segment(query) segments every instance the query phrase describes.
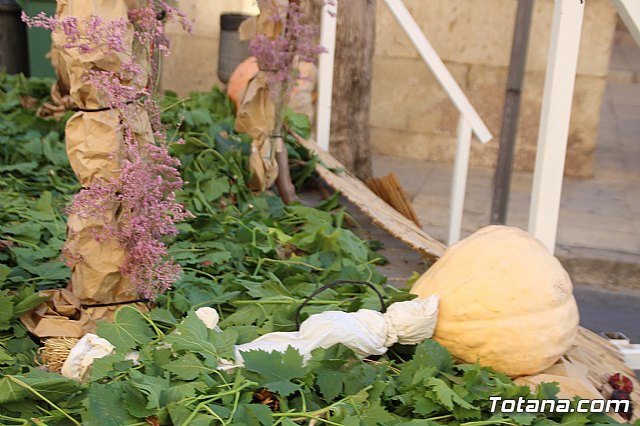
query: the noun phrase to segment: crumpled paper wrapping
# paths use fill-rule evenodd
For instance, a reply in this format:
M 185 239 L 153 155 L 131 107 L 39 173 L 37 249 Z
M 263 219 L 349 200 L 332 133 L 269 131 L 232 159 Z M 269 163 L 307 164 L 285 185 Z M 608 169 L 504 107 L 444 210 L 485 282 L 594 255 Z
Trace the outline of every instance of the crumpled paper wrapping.
M 50 296 L 49 300 L 41 304 L 21 317 L 21 321 L 31 333 L 41 338 L 52 337 L 68 337 L 79 338 L 88 332 L 94 331 L 98 320 L 112 320 L 118 306 L 108 307 L 82 308 L 80 300 L 69 289 L 52 289 L 39 292 L 41 296 Z
M 278 165 L 275 154 L 285 149 L 283 141 L 280 137 L 270 137 L 275 125 L 275 108 L 264 73 L 249 65 L 256 59 L 251 57 L 238 67 L 243 75 L 232 75 L 229 86 L 229 94 L 235 102 L 237 111 L 236 130 L 247 133 L 253 138 L 249 164 L 251 175 L 249 186 L 253 191 L 263 191 L 274 184 L 278 176 Z M 241 40 L 248 40 L 258 34 L 273 38 L 281 35 L 284 29 L 282 20 L 272 20 L 273 12 L 277 12 L 281 16 L 286 16 L 289 0 L 273 0 L 273 9 L 268 8 L 261 10 L 259 15 L 248 18 L 239 26 L 239 36 Z M 314 110 L 314 93 L 317 76 L 317 68 L 314 64 L 302 63 L 298 65 L 300 74 L 289 103 L 296 112 L 307 114 L 313 122 Z
M 273 142 L 270 137 L 275 125 L 275 107 L 270 95 L 265 75 L 261 71 L 249 83 L 239 103 L 235 129 L 240 132 L 244 132 L 253 137 L 249 163 L 251 175 L 248 185 L 253 191 L 263 191 L 274 184 L 278 176 L 278 165 L 276 159 L 275 152 L 284 149 L 281 141 Z M 247 40 L 258 34 L 275 37 L 283 32 L 283 22 L 270 20 L 273 10 L 260 10 L 260 15 L 249 18 L 240 25 L 239 34 L 241 40 Z M 273 2 L 275 7 L 282 13 L 287 10 L 288 0 L 278 0 Z
M 278 165 L 274 154 L 277 149 L 282 147 L 273 146 L 270 134 L 275 125 L 275 107 L 270 95 L 265 75 L 260 73 L 249 83 L 237 112 L 235 130 L 246 133 L 252 137 L 252 146 L 249 161 L 250 174 L 249 187 L 255 191 L 264 191 L 274 183 L 278 175 Z
M 51 102 L 44 103 L 37 111 L 37 115 L 44 118 L 52 118 L 57 119 L 62 118 L 66 111 L 75 108 L 75 105 L 68 92 L 68 87 L 64 86 L 62 82 L 59 80 L 52 85 L 50 93 L 51 98 Z
M 80 255 L 80 259 L 70 259 L 72 272 L 72 292 L 84 302 L 108 303 L 134 299 L 136 294 L 130 287 L 129 282 L 119 271 L 126 254 L 116 241 L 102 230 L 103 225 L 115 226 L 118 220 L 114 204 L 112 214 L 103 220 L 82 218 L 71 214 L 68 221 L 68 243 L 71 251 Z M 71 166 L 83 187 L 89 187 L 99 179 L 108 180 L 116 177 L 120 163 L 123 140 L 119 114 L 115 110 L 101 111 L 79 111 L 68 120 L 65 133 L 67 152 Z M 136 61 L 143 64 L 143 69 L 148 69 L 146 56 L 133 50 L 133 25 L 129 22 L 124 37 L 126 46 L 131 46 L 124 52 L 95 50 L 86 54 L 76 49 L 65 49 L 66 37 L 59 30 L 52 33 L 53 46 L 51 56 L 62 85 L 66 86 L 72 102 L 81 109 L 99 109 L 108 106 L 103 94 L 99 93 L 95 86 L 83 79 L 89 70 L 120 71 L 123 64 L 128 63 L 134 54 Z M 129 8 L 140 6 L 141 1 L 129 0 L 58 0 L 57 13 L 59 17 L 73 16 L 81 20 L 92 15 L 100 16 L 105 24 L 116 19 L 128 19 Z M 146 112 L 140 108 L 139 113 L 141 118 L 135 130 L 136 138 L 145 143 L 152 138 L 149 122 Z M 95 235 L 101 235 L 100 241 L 96 240 Z
M 89 70 L 119 72 L 123 64 L 130 62 L 132 57 L 146 70 L 150 69 L 148 54 L 134 46 L 134 26 L 129 22 L 124 35 L 125 45 L 130 47 L 124 52 L 95 50 L 86 54 L 75 48 L 64 48 L 68 38 L 59 30 L 53 31 L 51 57 L 52 63 L 58 75 L 58 83 L 52 90 L 53 104 L 42 110 L 43 115 L 61 113 L 61 107 L 81 109 L 66 124 L 66 146 L 70 164 L 83 187 L 89 187 L 99 179 L 107 180 L 116 176 L 120 164 L 123 139 L 119 114 L 113 110 L 90 111 L 108 107 L 106 99 L 91 83 L 83 79 Z M 136 294 L 129 282 L 119 271 L 127 253 L 103 228 L 104 224 L 114 226 L 119 221 L 115 204 L 108 217 L 87 219 L 74 214 L 68 217 L 68 246 L 73 258 L 67 260 L 71 264 L 72 276 L 70 290 L 51 290 L 52 301 L 42 305 L 23 317 L 26 326 L 34 334 L 40 337 L 57 336 L 80 337 L 93 329 L 98 319 L 112 319 L 114 308 L 96 308 L 80 309 L 80 303 L 91 305 L 126 301 L 136 299 Z M 60 18 L 75 16 L 80 22 L 91 16 L 99 16 L 105 24 L 116 19 L 128 19 L 128 10 L 145 4 L 143 0 L 58 0 L 56 14 Z M 149 118 L 143 108 L 138 107 L 140 119 L 134 123 L 136 143 L 143 144 L 153 140 Z M 79 24 L 78 29 L 84 32 L 84 24 Z

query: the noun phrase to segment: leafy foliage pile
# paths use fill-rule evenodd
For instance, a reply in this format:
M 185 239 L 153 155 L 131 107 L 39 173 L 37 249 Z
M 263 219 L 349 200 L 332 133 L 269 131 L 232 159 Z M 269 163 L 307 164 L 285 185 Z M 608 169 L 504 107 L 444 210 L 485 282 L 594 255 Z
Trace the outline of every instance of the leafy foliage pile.
M 198 93 L 183 101 L 170 92 L 163 100 L 164 122 L 181 124 L 175 138 L 182 137 L 187 143 L 172 147 L 183 163 L 182 174 L 186 184 L 180 200 L 195 216 L 179 226 L 180 234 L 168 251 L 184 268 L 183 278 L 146 314 L 127 306 L 119 310 L 113 324 L 101 323 L 97 333 L 116 345 L 116 353 L 94 362 L 88 383 L 77 383 L 35 366 L 38 343 L 27 334 L 18 317 L 41 301 L 37 290 L 67 285 L 70 273 L 57 257 L 65 236 L 64 206 L 78 189 L 67 163 L 62 138 L 63 122 L 39 119 L 25 104 L 29 95 L 43 102 L 49 92 L 46 82 L 4 76 L 0 78 L 0 335 L 0 424 L 94 425 L 292 425 L 313 422 L 335 425 L 533 425 L 615 423 L 603 414 L 490 414 L 488 396 L 550 398 L 558 391 L 554 385 L 543 385 L 535 396 L 506 377 L 476 365 L 455 365 L 446 350 L 431 340 L 415 347 L 394 347 L 387 356 L 361 362 L 344 346 L 317 350 L 307 366 L 293 349 L 283 354 L 256 351 L 244 354 L 245 368 L 225 372 L 217 369 L 219 358 L 232 358 L 234 346 L 271 331 L 293 331 L 294 314 L 302 299 L 324 283 L 340 279 L 366 280 L 376 284 L 389 303 L 412 298 L 408 293 L 384 285 L 385 278 L 374 268 L 379 259 L 365 241 L 343 226 L 346 213 L 332 199 L 315 208 L 298 204 L 286 207 L 274 194 L 253 195 L 246 188 L 249 139 L 234 132 L 230 103 L 221 92 Z M 305 308 L 304 316 L 327 309 L 352 311 L 362 307 L 378 309 L 377 295 L 367 287 L 346 285 L 323 292 Z M 222 333 L 207 329 L 192 311 L 203 306 L 213 306 L 220 312 Z M 310 175 L 314 161 L 305 152 L 290 148 L 290 157 L 300 165 L 295 174 L 298 184 Z M 309 129 L 300 117 L 289 116 L 289 126 L 303 133 Z

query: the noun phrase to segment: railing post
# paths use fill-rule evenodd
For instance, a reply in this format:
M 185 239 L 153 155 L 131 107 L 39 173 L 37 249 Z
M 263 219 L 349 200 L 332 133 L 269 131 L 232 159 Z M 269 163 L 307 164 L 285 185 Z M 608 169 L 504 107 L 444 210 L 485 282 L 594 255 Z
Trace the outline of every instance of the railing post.
M 458 122 L 457 137 L 457 146 L 454 166 L 451 195 L 448 243 L 450 245 L 454 244 L 460 239 L 466 187 L 472 134 L 472 129 L 470 124 L 465 116 L 461 114 Z
M 576 0 L 556 0 L 555 3 L 542 106 L 529 220 L 529 232 L 542 241 L 551 253 L 554 253 L 557 230 L 565 159 L 579 48 L 584 8 L 584 4 Z
M 335 49 L 337 18 L 337 14 L 338 0 L 331 2 L 325 2 L 321 15 L 321 25 L 320 44 L 328 51 L 319 56 L 318 73 L 318 93 L 316 127 L 316 137 L 318 145 L 327 152 L 329 150 L 331 117 Z

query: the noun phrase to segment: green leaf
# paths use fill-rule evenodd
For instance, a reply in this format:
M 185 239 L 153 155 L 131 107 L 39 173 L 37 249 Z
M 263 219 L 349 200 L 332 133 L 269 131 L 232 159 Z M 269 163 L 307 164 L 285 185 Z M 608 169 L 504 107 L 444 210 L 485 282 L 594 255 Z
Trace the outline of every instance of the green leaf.
M 396 419 L 381 405 L 379 400 L 374 403 L 368 406 L 364 411 L 361 416 L 361 421 L 364 425 L 369 426 L 375 426 L 383 424 L 394 421 Z
M 8 165 L 4 165 L 0 166 L 0 173 L 13 172 L 18 172 L 26 174 L 35 170 L 38 166 L 38 162 L 24 162 L 20 163 Z
M 562 421 L 562 426 L 583 426 L 589 424 L 593 424 L 588 417 L 588 413 L 579 413 L 575 412 L 573 413 L 569 413 L 563 416 Z
M 537 389 L 536 394 L 536 399 L 554 399 L 558 393 L 560 389 L 558 382 L 554 382 L 546 383 L 546 382 L 540 384 Z
M 161 406 L 165 406 L 173 402 L 178 402 L 183 400 L 186 398 L 191 398 L 195 396 L 197 390 L 202 391 L 206 391 L 206 385 L 201 382 L 192 382 L 172 386 L 169 388 L 162 391 L 160 401 Z
M 42 226 L 36 223 L 21 223 L 19 224 L 14 224 L 2 226 L 0 228 L 1 231 L 7 234 L 13 235 L 16 239 L 30 244 L 38 244 L 40 241 Z
M 90 426 L 119 426 L 134 423 L 135 419 L 126 410 L 122 399 L 123 393 L 123 382 L 114 382 L 106 384 L 91 383 L 84 405 L 86 409 L 82 414 L 83 425 Z
M 162 392 L 169 387 L 169 379 L 153 376 L 143 374 L 135 370 L 129 372 L 130 378 L 130 385 L 143 393 L 147 400 L 146 409 L 157 409 L 161 408 L 161 400 Z
M 261 385 L 263 385 L 271 391 L 280 395 L 286 397 L 301 387 L 298 384 L 292 383 L 291 380 L 303 377 L 306 373 L 303 363 L 303 356 L 294 348 L 289 346 L 285 352 L 281 353 L 276 351 L 270 352 L 259 350 L 255 350 L 244 352 L 242 354 L 245 369 L 257 374 Z
M 13 318 L 14 308 L 13 302 L 13 298 L 8 295 L 8 290 L 0 291 L 0 331 L 3 325 L 4 324 L 8 325 L 10 320 Z
M 231 330 L 226 330 L 220 333 L 208 329 L 200 319 L 192 311 L 176 328 L 176 332 L 167 336 L 165 340 L 173 346 L 174 350 L 179 351 L 192 351 L 205 357 L 216 359 L 223 358 L 232 359 L 234 356 L 234 346 L 237 339 L 237 334 Z
M 161 323 L 173 326 L 177 324 L 176 318 L 172 315 L 170 311 L 160 308 L 153 308 L 149 314 L 152 320 L 156 323 Z
M 342 393 L 343 389 L 343 383 L 344 371 L 329 370 L 327 371 L 319 371 L 317 378 L 317 382 L 320 391 L 327 402 L 333 401 L 336 397 Z
M 183 356 L 164 365 L 164 368 L 175 375 L 179 379 L 190 381 L 191 380 L 195 380 L 200 374 L 209 372 L 211 369 L 204 366 L 202 362 L 195 354 L 188 352 Z
M 475 409 L 476 407 L 466 401 L 450 388 L 442 379 L 431 377 L 426 383 L 436 394 L 440 403 L 441 403 L 451 411 L 454 407 L 454 403 L 466 409 Z
M 99 358 L 94 360 L 91 366 L 90 373 L 90 377 L 92 382 L 98 381 L 105 378 L 110 377 L 115 370 L 115 365 L 125 361 L 125 353 L 119 353 L 117 354 L 112 354 L 105 357 Z
M 192 414 L 192 410 L 182 405 L 179 405 L 174 402 L 169 404 L 167 407 L 171 420 L 171 424 L 180 426 L 185 424 Z M 192 417 L 188 424 L 190 426 L 208 426 L 216 424 L 216 417 L 199 413 Z
M 19 300 L 16 304 L 14 308 L 14 316 L 20 316 L 28 312 L 35 307 L 39 305 L 50 298 L 49 296 L 41 296 L 37 293 L 31 292 L 31 294 L 27 295 Z
M 447 372 L 453 367 L 453 361 L 451 356 L 447 350 L 441 345 L 435 341 L 427 338 L 424 342 L 417 346 L 414 358 L 416 360 L 424 367 L 433 367 L 440 371 Z
M 153 333 L 139 311 L 131 307 L 123 307 L 116 312 L 113 323 L 102 322 L 97 325 L 97 334 L 106 339 L 116 347 L 117 351 L 122 352 L 126 352 L 139 346 L 143 346 L 149 343 L 153 337 Z
M 35 370 L 31 370 L 28 375 L 22 376 L 6 376 L 0 379 L 0 404 L 22 400 L 26 398 L 33 399 L 40 399 L 31 389 L 35 390 L 51 401 L 55 402 L 69 397 L 83 387 L 79 383 L 63 377 L 58 374 Z
M 234 421 L 246 426 L 270 426 L 274 424 L 274 419 L 271 411 L 268 406 L 261 404 L 240 404 L 234 417 Z
M 36 203 L 36 210 L 44 214 L 47 218 L 51 220 L 55 220 L 56 215 L 53 206 L 53 200 L 52 195 L 50 191 L 44 191 Z
M 11 268 L 5 265 L 1 264 L 0 265 L 0 284 L 4 283 L 6 279 L 9 275 L 11 272 Z
M 22 265 L 22 267 L 34 275 L 38 277 L 44 278 L 49 281 L 58 281 L 67 280 L 70 276 L 70 271 L 68 267 L 62 263 L 58 261 L 51 261 L 36 265 Z
M 214 201 L 216 200 L 229 191 L 230 187 L 229 183 L 229 179 L 225 176 L 221 176 L 200 183 L 199 185 L 202 192 L 208 201 Z
M 0 365 L 5 364 L 10 364 L 14 362 L 15 362 L 15 358 L 13 357 L 8 353 L 6 351 L 3 347 L 0 346 Z

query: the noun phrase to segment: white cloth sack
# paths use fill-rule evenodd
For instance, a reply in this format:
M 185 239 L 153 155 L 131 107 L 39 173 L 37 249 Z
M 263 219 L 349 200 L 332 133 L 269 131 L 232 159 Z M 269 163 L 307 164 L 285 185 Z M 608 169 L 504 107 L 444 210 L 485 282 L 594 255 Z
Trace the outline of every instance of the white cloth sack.
M 88 333 L 79 340 L 70 352 L 61 369 L 61 374 L 65 377 L 80 381 L 84 379 L 89 368 L 95 359 L 101 358 L 113 353 L 115 348 L 109 341 L 94 334 Z
M 264 335 L 251 342 L 236 346 L 235 359 L 237 365 L 243 365 L 242 352 L 256 350 L 285 352 L 288 347 L 292 346 L 300 352 L 306 362 L 310 357 L 313 350 L 317 348 L 328 348 L 340 343 L 351 349 L 359 356 L 363 358 L 370 355 L 382 355 L 396 342 L 403 344 L 416 344 L 432 336 L 436 325 L 439 297 L 434 295 L 426 299 L 418 299 L 392 304 L 384 314 L 369 309 L 361 309 L 354 313 L 348 313 L 337 311 L 329 311 L 313 315 L 303 322 L 298 332 L 275 332 Z

